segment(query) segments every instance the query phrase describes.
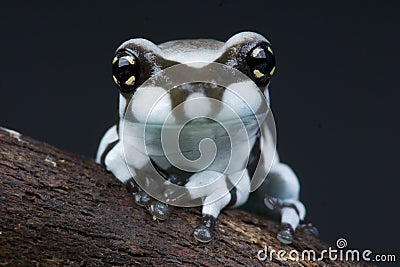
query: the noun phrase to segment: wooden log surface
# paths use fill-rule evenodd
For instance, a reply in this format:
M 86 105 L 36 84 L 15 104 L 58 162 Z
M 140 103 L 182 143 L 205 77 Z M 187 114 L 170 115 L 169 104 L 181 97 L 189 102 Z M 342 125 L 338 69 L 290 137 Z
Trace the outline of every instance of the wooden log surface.
M 288 252 L 293 249 L 300 252 L 306 249 L 313 249 L 318 253 L 329 246 L 314 237 L 297 232 L 297 238 L 292 245 L 282 245 L 275 237 L 280 226 L 275 222 L 240 210 L 224 210 L 219 217 L 214 240 L 207 244 L 200 243 L 194 239 L 192 234 L 201 216 L 199 208 L 174 208 L 169 219 L 163 222 L 155 221 L 144 208 L 135 205 L 132 197 L 121 183 L 111 174 L 106 172 L 91 159 L 65 152 L 49 145 L 1 127 L 0 132 L 0 265 L 7 266 L 209 266 L 363 266 L 366 264 L 334 261 L 325 258 L 321 261 L 312 261 L 304 260 L 296 261 L 279 259 L 275 254 L 272 260 L 260 261 L 256 253 L 267 245 L 269 249 L 283 249 Z

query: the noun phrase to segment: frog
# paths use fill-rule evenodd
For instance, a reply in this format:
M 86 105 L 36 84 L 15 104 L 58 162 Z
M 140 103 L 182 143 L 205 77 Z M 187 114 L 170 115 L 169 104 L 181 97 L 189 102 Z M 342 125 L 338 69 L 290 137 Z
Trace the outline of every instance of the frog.
M 125 185 L 137 205 L 146 208 L 155 220 L 164 221 L 171 215 L 171 203 L 167 202 L 174 197 L 178 199 L 175 192 L 164 193 L 161 198 L 153 195 L 149 190 L 161 186 L 150 182 L 150 175 L 143 170 L 147 168 L 155 169 L 154 175 L 160 175 L 164 180 L 163 185 L 176 185 L 187 190 L 183 205 L 199 199 L 196 205 L 201 206 L 202 216 L 193 232 L 194 237 L 198 242 L 208 243 L 213 239 L 217 218 L 224 208 L 234 208 L 242 206 L 248 201 L 252 186 L 266 210 L 280 215 L 280 228 L 277 234 L 277 239 L 284 244 L 291 244 L 295 237 L 295 230 L 299 229 L 311 234 L 317 235 L 318 231 L 312 224 L 304 223 L 306 208 L 299 199 L 300 185 L 299 180 L 293 169 L 280 160 L 275 146 L 265 146 L 271 140 L 271 134 L 261 134 L 271 132 L 270 125 L 265 121 L 260 121 L 254 116 L 242 115 L 249 111 L 258 110 L 262 116 L 269 110 L 270 98 L 269 90 L 271 79 L 276 69 L 275 53 L 269 40 L 262 35 L 254 32 L 242 32 L 234 35 L 225 42 L 209 39 L 188 39 L 169 41 L 158 45 L 146 39 L 136 38 L 125 41 L 117 48 L 112 61 L 112 77 L 119 91 L 118 121 L 106 131 L 99 144 L 96 156 L 96 163 L 100 164 Z M 226 152 L 206 168 L 183 170 L 169 165 L 165 157 L 148 156 L 142 151 L 134 151 L 140 142 L 137 137 L 143 129 L 138 126 L 148 123 L 148 129 L 155 130 L 173 109 L 179 109 L 172 118 L 172 125 L 190 121 L 185 139 L 186 151 L 191 151 L 199 143 L 193 139 L 211 138 L 220 146 L 226 147 L 225 132 L 218 131 L 210 118 L 204 118 L 204 114 L 216 113 L 215 118 L 221 119 L 227 111 L 224 106 L 219 107 L 220 104 L 232 103 L 233 108 L 242 112 L 239 117 L 250 118 L 244 131 L 250 136 L 246 142 L 237 142 L 238 151 L 229 154 L 233 159 L 228 172 L 224 173 L 216 169 L 227 156 Z M 185 76 L 190 76 L 199 71 L 203 78 L 217 71 L 224 74 L 210 78 L 208 82 L 185 82 L 174 86 L 170 84 L 166 86 L 175 74 L 181 82 L 188 81 L 194 77 L 185 80 Z M 255 185 L 252 179 L 257 170 L 264 170 Z M 225 86 L 221 86 L 230 76 L 236 76 Z M 158 143 L 149 150 L 154 151 L 163 146 Z M 203 188 L 203 184 L 216 182 L 211 186 Z M 140 125 L 127 130 L 126 125 Z M 167 72 L 174 68 L 174 72 L 168 77 Z M 260 103 L 266 103 L 267 108 L 262 109 Z M 155 108 L 155 116 L 148 115 Z M 218 71 L 210 67 L 217 65 Z M 235 132 L 240 132 L 240 128 L 235 128 Z M 191 191 L 191 188 L 202 189 Z M 230 91 L 228 87 L 237 89 Z

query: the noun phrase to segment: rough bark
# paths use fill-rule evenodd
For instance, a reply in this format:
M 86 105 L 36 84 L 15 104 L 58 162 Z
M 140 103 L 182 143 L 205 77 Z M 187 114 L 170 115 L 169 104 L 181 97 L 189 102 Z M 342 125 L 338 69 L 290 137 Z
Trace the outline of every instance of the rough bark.
M 199 208 L 175 208 L 169 220 L 164 222 L 154 221 L 146 210 L 135 205 L 132 198 L 123 186 L 111 174 L 107 173 L 90 159 L 62 151 L 49 145 L 1 128 L 0 133 L 0 265 L 13 266 L 143 266 L 147 265 L 174 266 L 180 265 L 197 266 L 266 266 L 353 266 L 357 265 L 353 263 L 322 261 L 278 261 L 275 255 L 273 260 L 259 261 L 256 253 L 266 245 L 276 250 L 283 249 L 288 252 L 292 249 L 299 251 L 306 249 L 313 249 L 318 252 L 329 247 L 317 239 L 298 232 L 298 239 L 290 246 L 280 244 L 275 238 L 278 230 L 278 223 L 238 210 L 226 210 L 220 215 L 215 238 L 210 244 L 202 244 L 193 239 L 192 232 L 200 217 Z

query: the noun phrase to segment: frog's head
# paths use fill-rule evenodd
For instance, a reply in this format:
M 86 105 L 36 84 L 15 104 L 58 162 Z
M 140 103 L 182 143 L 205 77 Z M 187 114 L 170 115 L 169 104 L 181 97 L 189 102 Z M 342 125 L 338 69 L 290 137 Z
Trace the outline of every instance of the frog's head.
M 155 82 L 146 82 L 152 79 L 157 80 L 164 80 L 166 85 L 171 78 L 166 76 L 166 71 L 172 67 L 181 66 L 174 69 L 179 71 L 178 75 L 185 81 L 185 75 L 189 79 L 200 80 L 191 76 L 196 71 L 204 69 L 203 74 L 214 72 L 208 68 L 211 64 L 223 66 L 227 69 L 236 70 L 236 72 L 227 72 L 232 74 L 239 73 L 246 78 L 238 78 L 228 87 L 236 88 L 243 93 L 250 102 L 258 103 L 260 99 L 260 91 L 264 93 L 261 97 L 266 97 L 269 103 L 268 85 L 275 70 L 275 58 L 270 42 L 264 37 L 254 32 L 243 32 L 233 36 L 224 43 L 216 40 L 205 39 L 172 41 L 157 45 L 145 39 L 132 39 L 123 43 L 117 50 L 113 62 L 113 79 L 118 86 L 121 94 L 120 101 L 120 117 L 126 110 L 128 101 L 132 100 L 132 112 L 138 121 L 145 121 L 149 109 L 160 96 L 170 89 Z M 224 102 L 229 102 L 232 97 L 227 94 L 225 88 L 221 87 L 221 82 L 216 78 L 212 78 L 210 83 L 186 83 L 177 87 L 169 92 L 169 97 L 164 97 L 159 104 L 159 113 L 163 114 L 189 99 L 195 97 L 204 96 Z M 204 110 L 208 108 L 212 111 L 212 103 L 208 107 L 202 103 L 202 107 L 191 105 L 187 112 L 192 116 L 196 115 L 196 110 Z M 227 80 L 225 72 L 220 79 Z

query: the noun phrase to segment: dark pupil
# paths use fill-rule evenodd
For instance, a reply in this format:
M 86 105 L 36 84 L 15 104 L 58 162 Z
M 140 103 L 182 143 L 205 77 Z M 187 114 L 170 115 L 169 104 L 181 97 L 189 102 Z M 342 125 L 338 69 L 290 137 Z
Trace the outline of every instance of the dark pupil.
M 251 51 L 250 51 L 248 59 L 248 63 L 253 77 L 254 75 L 253 71 L 257 69 L 260 73 L 264 74 L 264 76 L 260 78 L 255 78 L 262 80 L 266 80 L 270 78 L 270 73 L 276 64 L 274 55 L 269 51 L 268 50 L 267 46 L 258 46 Z M 257 55 L 253 55 L 253 52 L 258 50 L 259 51 Z
M 117 79 L 122 86 L 131 76 L 135 76 L 136 81 L 139 78 L 137 77 L 138 71 L 138 63 L 139 62 L 135 61 L 135 64 L 131 64 L 126 57 L 131 55 L 123 54 L 122 55 L 118 55 L 119 59 L 114 63 L 113 68 L 113 74 Z
M 127 80 L 133 74 L 134 68 L 126 58 L 123 57 L 119 59 L 114 66 L 114 72 L 116 77 L 119 81 L 123 82 Z

